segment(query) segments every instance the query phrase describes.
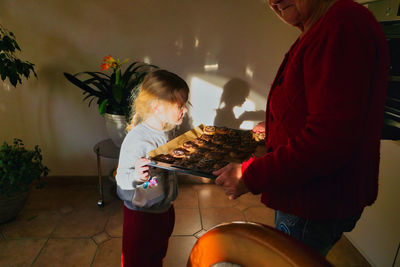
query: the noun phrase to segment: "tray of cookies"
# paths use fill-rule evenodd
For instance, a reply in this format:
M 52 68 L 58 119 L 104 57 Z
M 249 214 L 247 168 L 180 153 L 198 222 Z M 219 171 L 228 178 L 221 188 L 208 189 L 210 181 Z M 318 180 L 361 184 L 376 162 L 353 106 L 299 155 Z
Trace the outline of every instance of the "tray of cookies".
M 240 163 L 247 159 L 253 154 L 260 154 L 259 148 L 263 148 L 265 135 L 261 134 L 256 134 L 249 130 L 240 130 L 223 127 L 209 126 L 199 125 L 199 126 L 177 137 L 166 144 L 148 153 L 149 158 L 153 161 L 148 166 L 156 167 L 212 179 L 216 178 L 212 172 L 225 166 L 230 162 Z

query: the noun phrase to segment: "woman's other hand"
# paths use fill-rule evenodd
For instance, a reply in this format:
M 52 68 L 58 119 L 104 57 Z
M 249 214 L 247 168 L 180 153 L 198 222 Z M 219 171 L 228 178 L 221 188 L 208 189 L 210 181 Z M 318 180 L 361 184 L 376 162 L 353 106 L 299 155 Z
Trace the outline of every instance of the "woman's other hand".
M 135 164 L 136 179 L 142 182 L 144 182 L 148 180 L 149 174 L 148 169 L 149 171 L 149 166 L 145 165 L 151 162 L 151 160 L 143 157 L 138 159 L 137 160 Z
M 242 175 L 241 168 L 241 164 L 231 163 L 218 170 L 213 172 L 214 175 L 218 176 L 215 182 L 218 185 L 222 186 L 226 194 L 229 198 L 231 200 L 238 198 L 240 195 L 249 192 L 244 183 L 241 179 Z
M 259 123 L 253 128 L 253 132 L 265 132 L 265 121 Z

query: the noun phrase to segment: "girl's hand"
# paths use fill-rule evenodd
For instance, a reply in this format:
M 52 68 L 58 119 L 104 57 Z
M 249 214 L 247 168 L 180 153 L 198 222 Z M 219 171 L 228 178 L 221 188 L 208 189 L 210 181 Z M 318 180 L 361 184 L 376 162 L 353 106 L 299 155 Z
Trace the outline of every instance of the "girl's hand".
M 253 132 L 265 132 L 265 121 L 259 123 L 253 128 Z
M 135 167 L 136 176 L 139 181 L 144 182 L 148 180 L 149 176 L 149 171 L 148 173 L 149 167 L 149 166 L 145 165 L 151 162 L 151 160 L 143 157 L 136 160 Z

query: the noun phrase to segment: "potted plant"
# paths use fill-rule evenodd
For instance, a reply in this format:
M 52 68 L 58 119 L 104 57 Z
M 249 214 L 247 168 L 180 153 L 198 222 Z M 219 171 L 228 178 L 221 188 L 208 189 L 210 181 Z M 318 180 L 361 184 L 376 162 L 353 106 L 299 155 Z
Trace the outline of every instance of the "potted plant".
M 110 54 L 103 59 L 101 66 L 102 71 L 113 70 L 111 75 L 101 72 L 82 72 L 74 74 L 64 73 L 64 76 L 72 83 L 83 90 L 84 97 L 83 100 L 88 100 L 90 105 L 94 99 L 98 105 L 99 114 L 105 116 L 107 132 L 115 144 L 119 147 L 125 135 L 125 127 L 131 115 L 130 110 L 131 103 L 136 97 L 138 91 L 138 87 L 142 82 L 146 74 L 153 68 L 158 68 L 156 66 L 141 62 L 133 62 L 123 71 L 121 66 L 128 62 L 128 58 L 122 62 L 118 59 L 114 59 Z
M 7 78 L 14 87 L 16 87 L 18 83 L 22 84 L 22 77 L 29 78 L 31 71 L 36 78 L 37 75 L 34 69 L 34 64 L 27 61 L 23 61 L 17 58 L 15 55 L 16 52 L 21 50 L 17 42 L 14 34 L 5 29 L 0 25 L 0 75 L 3 82 Z
M 31 186 L 34 181 L 38 181 L 38 188 L 43 186 L 42 174 L 44 177 L 48 175 L 49 170 L 42 162 L 42 156 L 40 148 L 36 145 L 32 151 L 25 148 L 21 139 L 14 139 L 11 145 L 6 142 L 0 147 L 0 223 L 3 223 L 16 217 L 17 215 L 23 207 L 29 195 Z

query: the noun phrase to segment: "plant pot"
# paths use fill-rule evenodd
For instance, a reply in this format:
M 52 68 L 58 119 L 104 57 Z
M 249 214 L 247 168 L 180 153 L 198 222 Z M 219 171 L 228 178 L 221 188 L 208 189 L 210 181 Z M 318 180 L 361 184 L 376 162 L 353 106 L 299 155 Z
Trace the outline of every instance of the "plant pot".
M 121 147 L 122 142 L 126 134 L 125 130 L 126 126 L 126 120 L 124 115 L 117 115 L 106 113 L 104 117 L 105 119 L 106 127 L 108 135 L 116 146 Z
M 28 198 L 30 191 L 25 191 L 27 192 L 17 192 L 8 197 L 4 195 L 0 194 L 0 223 L 4 223 L 9 221 L 15 218 L 22 209 L 24 206 Z

